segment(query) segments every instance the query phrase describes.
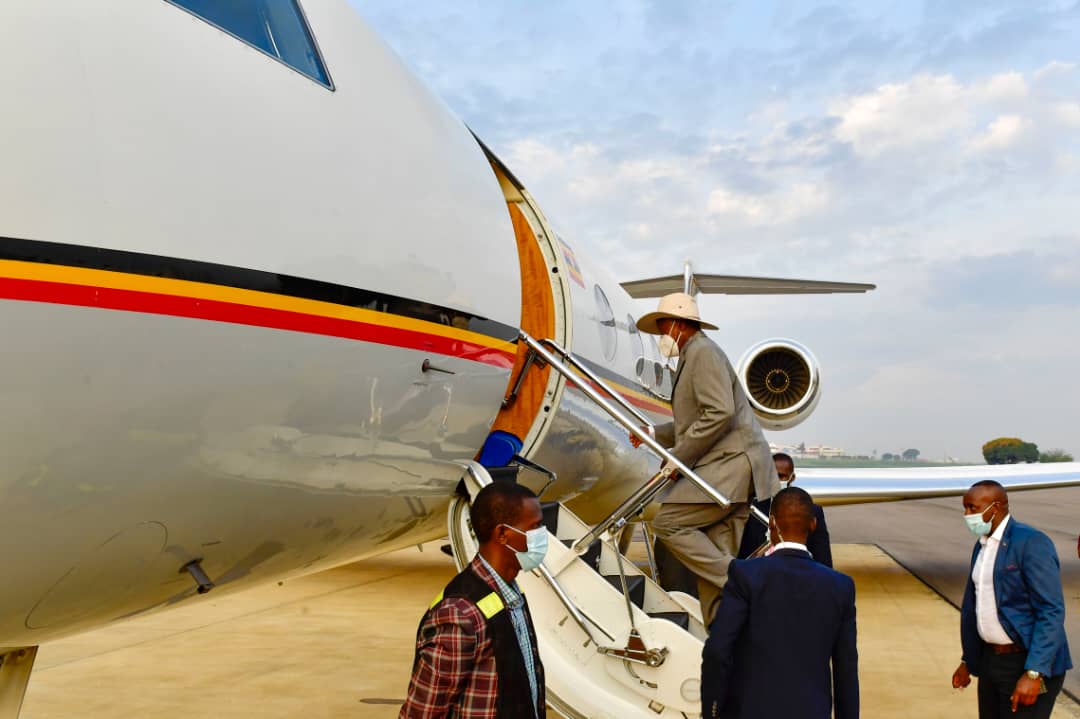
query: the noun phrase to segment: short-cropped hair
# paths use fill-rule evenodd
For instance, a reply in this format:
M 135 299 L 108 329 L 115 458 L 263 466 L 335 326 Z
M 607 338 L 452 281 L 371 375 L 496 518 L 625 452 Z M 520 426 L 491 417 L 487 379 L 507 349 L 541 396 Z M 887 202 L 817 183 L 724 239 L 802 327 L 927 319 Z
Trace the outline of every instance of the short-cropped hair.
M 772 514 L 777 517 L 791 513 L 808 521 L 815 518 L 812 497 L 803 489 L 793 486 L 782 490 L 775 495 L 772 501 L 771 508 Z
M 537 499 L 536 495 L 528 488 L 511 481 L 497 480 L 481 489 L 473 501 L 470 510 L 473 530 L 479 542 L 483 543 L 489 541 L 496 527 L 502 524 L 513 526 L 519 519 L 524 501 L 528 499 Z

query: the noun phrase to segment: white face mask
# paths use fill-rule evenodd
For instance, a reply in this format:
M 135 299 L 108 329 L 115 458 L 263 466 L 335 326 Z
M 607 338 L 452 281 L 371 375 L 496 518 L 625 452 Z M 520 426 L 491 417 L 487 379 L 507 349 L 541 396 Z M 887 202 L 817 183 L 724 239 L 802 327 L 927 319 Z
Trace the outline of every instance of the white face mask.
M 682 336 L 681 329 L 679 333 L 674 339 L 668 334 L 661 335 L 658 341 L 659 350 L 663 356 L 670 359 L 678 356 L 680 351 L 678 343 Z
M 514 552 L 522 571 L 530 571 L 540 566 L 546 554 L 548 545 L 548 532 L 546 528 L 542 527 L 526 531 L 521 530 L 509 525 L 504 524 L 503 526 L 518 533 L 526 535 L 526 551 L 522 552 L 515 549 L 511 546 L 505 545 Z

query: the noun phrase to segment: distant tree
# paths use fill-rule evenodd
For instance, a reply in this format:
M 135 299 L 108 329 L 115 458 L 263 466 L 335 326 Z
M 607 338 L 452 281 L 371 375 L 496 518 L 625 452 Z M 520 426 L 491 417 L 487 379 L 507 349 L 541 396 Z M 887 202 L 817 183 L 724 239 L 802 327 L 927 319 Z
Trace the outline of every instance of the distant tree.
M 881 455 L 881 459 L 884 461 L 891 461 L 893 458 L 893 454 L 891 453 L 886 452 Z
M 1064 462 L 1070 462 L 1074 461 L 1073 456 L 1062 449 L 1051 449 L 1047 451 L 1039 454 L 1039 462 L 1047 463 Z
M 1022 462 L 1031 463 L 1039 461 L 1039 452 L 1037 447 L 1034 443 L 1026 442 L 1019 438 L 1002 437 L 990 441 L 983 445 L 983 456 L 988 464 L 1014 464 Z
M 903 451 L 902 456 L 905 461 L 911 462 L 916 461 L 920 454 L 920 452 L 918 449 L 910 448 Z
M 797 451 L 801 454 L 805 454 L 806 450 L 806 446 L 804 442 L 801 442 L 798 446 Z

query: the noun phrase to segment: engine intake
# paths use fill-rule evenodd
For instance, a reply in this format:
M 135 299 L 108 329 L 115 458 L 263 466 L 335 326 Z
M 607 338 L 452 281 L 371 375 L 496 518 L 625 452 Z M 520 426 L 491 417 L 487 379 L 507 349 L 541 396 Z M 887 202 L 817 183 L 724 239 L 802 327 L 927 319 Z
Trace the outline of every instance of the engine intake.
M 737 372 L 756 415 L 765 429 L 782 430 L 794 427 L 811 415 L 820 398 L 820 368 L 812 353 L 803 345 L 788 339 L 776 338 L 760 342 L 746 351 L 739 362 Z

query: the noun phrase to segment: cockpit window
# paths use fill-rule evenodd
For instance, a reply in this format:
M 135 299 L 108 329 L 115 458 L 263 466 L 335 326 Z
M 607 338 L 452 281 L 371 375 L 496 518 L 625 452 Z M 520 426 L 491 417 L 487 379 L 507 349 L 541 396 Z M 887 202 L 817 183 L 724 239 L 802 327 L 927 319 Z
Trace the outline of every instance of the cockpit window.
M 332 85 L 305 18 L 297 0 L 166 0 L 273 57 L 331 89 Z

